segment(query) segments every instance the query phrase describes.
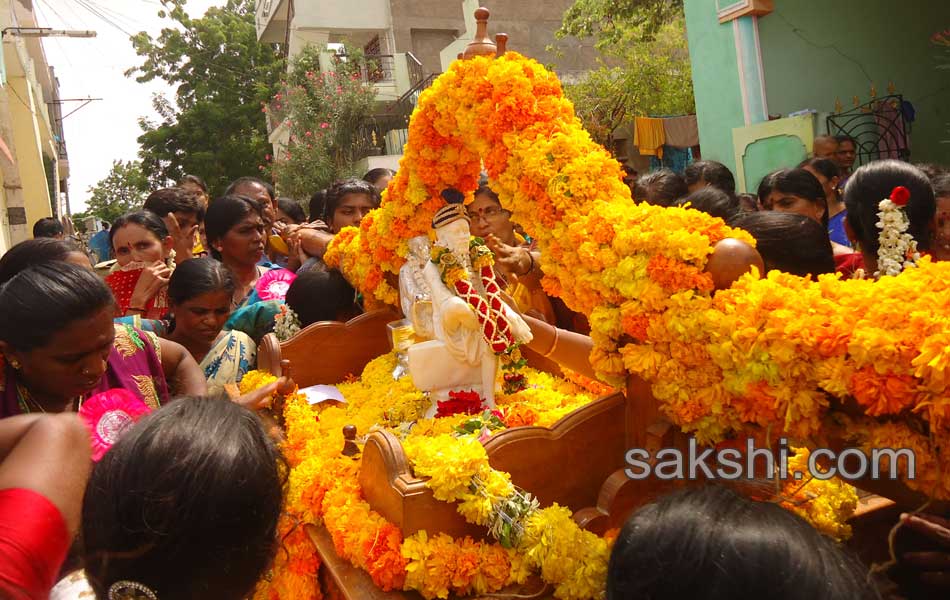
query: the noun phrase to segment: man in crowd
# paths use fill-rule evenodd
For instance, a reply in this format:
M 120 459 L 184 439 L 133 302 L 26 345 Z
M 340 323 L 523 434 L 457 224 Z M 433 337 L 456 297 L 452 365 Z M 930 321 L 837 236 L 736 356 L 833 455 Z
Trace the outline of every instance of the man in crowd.
M 815 138 L 813 144 L 813 154 L 814 158 L 827 158 L 835 161 L 835 155 L 839 145 L 838 141 L 834 136 L 828 135 L 820 135 Z
M 33 238 L 51 238 L 63 240 L 65 236 L 63 224 L 54 217 L 46 217 L 38 220 L 33 227 Z

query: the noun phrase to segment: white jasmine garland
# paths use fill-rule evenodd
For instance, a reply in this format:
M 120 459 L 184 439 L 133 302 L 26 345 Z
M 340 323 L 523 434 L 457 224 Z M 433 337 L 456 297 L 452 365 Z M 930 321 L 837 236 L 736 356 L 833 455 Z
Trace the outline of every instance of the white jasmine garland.
M 909 221 L 903 210 L 890 199 L 884 199 L 879 204 L 879 219 L 876 225 L 881 231 L 879 235 L 878 268 L 875 277 L 886 275 L 897 276 L 906 268 L 915 267 L 920 257 L 915 240 L 907 231 L 909 227 Z

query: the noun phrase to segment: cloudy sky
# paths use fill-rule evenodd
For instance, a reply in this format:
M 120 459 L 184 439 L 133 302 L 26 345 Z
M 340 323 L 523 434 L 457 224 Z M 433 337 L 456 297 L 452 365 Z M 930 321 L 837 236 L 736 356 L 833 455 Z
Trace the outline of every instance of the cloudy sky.
M 161 7 L 159 0 L 32 0 L 39 25 L 56 29 L 95 30 L 99 35 L 95 38 L 45 38 L 43 42 L 49 64 L 54 67 L 60 83 L 62 98 L 103 98 L 86 106 L 63 120 L 71 173 L 69 179 L 70 203 L 73 212 L 83 211 L 89 188 L 107 175 L 114 160 L 136 159 L 138 147 L 136 140 L 141 131 L 137 122 L 140 117 L 153 115 L 151 99 L 153 93 L 172 91 L 162 82 L 140 83 L 123 75 L 124 71 L 141 63 L 129 41 L 129 35 L 143 30 L 156 34 L 172 21 L 160 19 L 157 14 Z M 225 0 L 188 0 L 187 9 L 192 17 L 201 16 L 211 6 L 223 5 Z M 71 101 L 63 106 L 64 116 L 81 104 Z

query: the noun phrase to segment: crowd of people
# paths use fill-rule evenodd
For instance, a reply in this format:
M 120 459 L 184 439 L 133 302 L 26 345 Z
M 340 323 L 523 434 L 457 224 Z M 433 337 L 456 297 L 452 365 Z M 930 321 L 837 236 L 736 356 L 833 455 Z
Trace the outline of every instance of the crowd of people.
M 45 218 L 34 226 L 34 239 L 13 246 L 0 260 L 0 596 L 5 598 L 104 599 L 245 598 L 280 546 L 276 530 L 285 484 L 279 451 L 254 412 L 282 381 L 232 401 L 222 393 L 255 367 L 257 346 L 288 306 L 303 328 L 320 321 L 346 320 L 362 312 L 360 296 L 343 276 L 322 262 L 329 243 L 344 227 L 357 225 L 379 202 L 394 172 L 376 168 L 360 179 L 344 179 L 312 195 L 307 211 L 294 199 L 278 197 L 270 184 L 254 177 L 239 177 L 214 201 L 201 178 L 187 175 L 177 186 L 153 191 L 140 209 L 118 218 L 90 239 L 93 258 L 66 239 L 61 222 Z M 813 277 L 838 271 L 845 277 L 872 276 L 878 270 L 878 204 L 898 185 L 908 189 L 909 233 L 934 260 L 950 259 L 950 174 L 938 167 L 882 159 L 857 168 L 854 140 L 817 137 L 812 158 L 765 175 L 754 194 L 738 194 L 731 170 L 714 160 L 691 163 L 683 174 L 661 169 L 630 182 L 636 201 L 702 210 L 752 234 L 767 269 Z M 662 497 L 637 511 L 622 531 L 611 557 L 607 595 L 612 600 L 643 598 L 877 598 L 880 594 L 857 561 L 791 513 L 718 487 L 704 487 Z M 495 253 L 500 287 L 532 326 L 534 349 L 591 347 L 586 320 L 542 289 L 539 250 L 484 179 L 466 209 L 472 234 L 483 238 Z M 88 429 L 73 413 L 119 390 L 151 412 L 117 439 L 100 461 L 91 462 Z M 902 557 L 928 586 L 950 584 L 950 524 L 937 517 L 912 516 L 906 523 L 937 548 Z M 587 352 L 546 353 L 582 374 L 592 370 L 575 359 Z M 266 284 L 287 274 L 285 292 L 274 298 Z

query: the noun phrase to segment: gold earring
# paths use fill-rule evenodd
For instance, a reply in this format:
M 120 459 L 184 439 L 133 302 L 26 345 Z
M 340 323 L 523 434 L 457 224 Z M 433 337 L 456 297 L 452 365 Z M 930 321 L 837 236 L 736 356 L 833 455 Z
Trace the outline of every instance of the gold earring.
M 20 363 L 16 360 L 11 358 L 10 362 L 11 366 L 16 370 L 20 370 Z

